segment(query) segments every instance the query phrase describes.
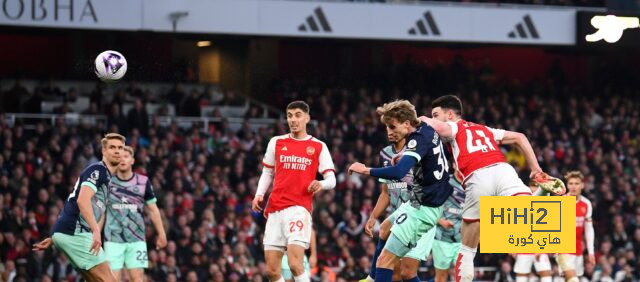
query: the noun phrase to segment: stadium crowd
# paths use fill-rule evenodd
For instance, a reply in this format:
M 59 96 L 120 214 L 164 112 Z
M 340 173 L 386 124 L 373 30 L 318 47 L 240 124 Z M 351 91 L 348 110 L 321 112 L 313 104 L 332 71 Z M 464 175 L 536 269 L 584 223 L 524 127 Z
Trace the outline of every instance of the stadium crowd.
M 430 114 L 430 101 L 441 94 L 453 92 L 463 97 L 466 119 L 525 133 L 531 140 L 543 170 L 558 177 L 570 169 L 579 169 L 587 176 L 584 194 L 593 202 L 597 265 L 586 265 L 585 276 L 592 281 L 638 281 L 640 277 L 640 167 L 640 94 L 632 88 L 610 87 L 614 85 L 632 86 L 633 79 L 621 84 L 617 75 L 597 82 L 587 91 L 580 85 L 569 87 L 561 71 L 552 70 L 546 79 L 525 84 L 499 79 L 487 68 L 473 69 L 463 63 L 435 69 L 407 65 L 396 68 L 383 85 L 363 83 L 366 87 L 339 83 L 281 82 L 270 90 L 278 107 L 294 99 L 304 99 L 310 104 L 312 118 L 318 121 L 310 133 L 327 143 L 337 168 L 337 187 L 316 196 L 313 217 L 317 233 L 318 263 L 312 269 L 313 281 L 352 281 L 366 277 L 376 240 L 364 235 L 363 226 L 374 206 L 380 188 L 375 178 L 346 175 L 347 165 L 357 160 L 369 165 L 379 165 L 378 151 L 386 144 L 385 134 L 373 107 L 398 96 L 413 101 L 420 113 Z M 108 114 L 108 120 L 94 125 L 69 125 L 58 119 L 53 126 L 47 122 L 28 124 L 19 122 L 10 127 L 4 114 L 0 114 L 0 281 L 74 281 L 78 276 L 64 255 L 54 249 L 43 252 L 31 252 L 30 246 L 47 235 L 82 168 L 89 163 L 99 160 L 99 140 L 106 131 L 124 132 L 128 144 L 136 148 L 134 171 L 151 177 L 165 223 L 169 242 L 167 249 L 155 250 L 155 231 L 148 226 L 149 264 L 146 274 L 152 281 L 266 281 L 261 243 L 265 221 L 262 215 L 251 211 L 251 203 L 258 181 L 261 159 L 270 136 L 287 133 L 286 123 L 281 123 L 252 131 L 246 122 L 240 131 L 232 131 L 227 122 L 217 123 L 206 132 L 197 126 L 184 130 L 176 124 L 163 127 L 148 113 L 139 106 L 124 114 L 116 105 L 132 95 L 128 94 L 98 106 L 97 112 Z M 500 275 L 494 272 L 478 273 L 477 279 L 510 281 L 512 258 L 507 255 L 478 254 L 476 265 L 496 267 Z M 503 147 L 508 160 L 517 168 L 524 181 L 528 175 L 523 156 L 513 148 Z M 35 94 L 17 86 L 2 95 L 3 100 L 20 93 L 22 107 Z M 206 96 L 177 92 L 175 97 L 201 102 Z M 179 114 L 190 110 L 191 102 L 177 103 Z M 228 99 L 239 99 L 228 94 Z

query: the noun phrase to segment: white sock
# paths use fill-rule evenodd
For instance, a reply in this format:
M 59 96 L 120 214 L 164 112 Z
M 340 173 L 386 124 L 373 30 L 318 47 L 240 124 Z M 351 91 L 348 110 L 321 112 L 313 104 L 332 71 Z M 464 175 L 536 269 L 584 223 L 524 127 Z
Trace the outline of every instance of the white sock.
M 550 276 L 545 276 L 547 277 L 542 277 L 540 278 L 540 282 L 552 282 L 552 277 Z
M 514 281 L 519 282 L 526 282 L 528 281 L 528 277 L 526 276 L 516 276 L 516 280 Z
M 471 248 L 462 244 L 460 248 L 459 255 L 460 265 L 456 269 L 456 275 L 460 277 L 460 281 L 467 282 L 471 282 L 474 277 L 474 259 L 477 249 L 478 248 Z
M 306 272 L 298 276 L 295 276 L 294 279 L 295 282 L 309 282 L 310 280 Z

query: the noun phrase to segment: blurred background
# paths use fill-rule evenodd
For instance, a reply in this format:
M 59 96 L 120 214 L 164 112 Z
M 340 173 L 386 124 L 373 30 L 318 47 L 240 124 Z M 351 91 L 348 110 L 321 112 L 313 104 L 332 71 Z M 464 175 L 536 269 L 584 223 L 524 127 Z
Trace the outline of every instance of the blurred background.
M 640 277 L 640 147 L 640 54 L 640 30 L 623 19 L 638 23 L 640 0 L 414 1 L 170 0 L 54 1 L 3 0 L 0 15 L 0 275 L 0 281 L 77 281 L 81 279 L 63 255 L 55 250 L 33 253 L 29 246 L 47 236 L 83 167 L 101 158 L 99 141 L 105 132 L 119 131 L 136 150 L 135 171 L 151 177 L 168 234 L 169 247 L 155 251 L 155 230 L 148 226 L 149 266 L 145 276 L 151 281 L 266 281 L 262 242 L 265 219 L 250 209 L 267 143 L 270 137 L 288 132 L 283 107 L 298 98 L 311 104 L 311 134 L 327 143 L 337 169 L 337 188 L 315 196 L 313 217 L 318 239 L 318 264 L 313 270 L 313 281 L 355 281 L 366 277 L 376 242 L 362 231 L 381 189 L 375 178 L 346 175 L 347 165 L 358 160 L 369 166 L 379 166 L 378 151 L 386 145 L 386 135 L 374 107 L 396 98 L 410 99 L 420 114 L 430 114 L 430 101 L 447 93 L 462 97 L 467 120 L 525 133 L 530 139 L 543 169 L 556 177 L 576 168 L 586 175 L 585 196 L 592 200 L 597 264 L 585 266 L 585 281 L 638 281 Z M 108 49 L 120 51 L 128 61 L 128 73 L 119 83 L 105 84 L 94 77 L 93 64 L 96 54 Z M 513 276 L 513 260 L 508 254 L 480 254 L 476 256 L 476 279 L 486 281 Z M 522 155 L 512 147 L 501 148 L 526 182 L 529 172 Z M 620 20 L 597 30 L 592 18 L 614 14 Z M 423 282 L 434 278 L 430 259 L 419 268 Z M 554 262 L 554 275 L 560 279 Z

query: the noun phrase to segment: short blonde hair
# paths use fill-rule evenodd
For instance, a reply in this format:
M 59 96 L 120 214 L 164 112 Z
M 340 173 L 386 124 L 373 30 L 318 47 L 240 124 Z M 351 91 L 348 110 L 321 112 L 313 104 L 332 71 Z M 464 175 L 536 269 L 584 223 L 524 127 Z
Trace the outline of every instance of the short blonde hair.
M 126 138 L 122 135 L 117 133 L 108 133 L 102 138 L 101 143 L 103 148 L 106 147 L 108 140 L 111 140 L 116 139 L 121 141 L 124 143 L 126 142 Z
M 381 117 L 380 118 L 381 122 L 388 124 L 391 119 L 395 119 L 399 122 L 402 123 L 408 120 L 412 126 L 418 126 L 420 123 L 414 106 L 409 101 L 405 100 L 397 100 L 385 104 L 377 108 L 376 111 Z
M 580 179 L 581 183 L 584 179 L 584 175 L 579 171 L 568 171 L 564 176 L 567 181 L 568 181 L 572 178 L 576 178 Z
M 124 148 L 124 152 L 125 151 L 131 154 L 132 157 L 134 157 L 134 152 L 135 152 L 133 148 L 134 147 L 129 146 L 125 146 Z

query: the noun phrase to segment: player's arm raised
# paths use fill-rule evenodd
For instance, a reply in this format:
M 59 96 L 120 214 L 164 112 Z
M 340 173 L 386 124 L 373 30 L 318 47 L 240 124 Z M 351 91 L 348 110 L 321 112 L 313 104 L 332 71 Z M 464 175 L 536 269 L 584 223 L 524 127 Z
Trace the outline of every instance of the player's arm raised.
M 424 146 L 425 140 L 425 136 L 417 135 L 410 138 L 407 144 L 407 148 L 400 159 L 395 165 L 382 168 L 368 168 L 363 164 L 358 162 L 353 164 L 349 167 L 349 172 L 354 172 L 390 180 L 400 180 L 418 163 L 425 154 L 427 150 L 427 146 Z
M 366 175 L 370 175 L 375 177 L 393 180 L 398 180 L 403 178 L 417 162 L 417 159 L 411 156 L 403 155 L 402 157 L 396 165 L 382 168 L 367 168 L 364 164 L 357 162 L 353 164 L 349 168 L 349 173 L 358 173 Z
M 449 138 L 453 137 L 454 133 L 454 131 L 449 123 L 443 122 L 436 119 L 425 117 L 427 116 L 423 116 L 419 117 L 420 120 L 426 123 L 434 129 L 438 134 L 441 138 Z
M 500 138 L 499 133 L 497 134 L 494 132 L 494 136 L 497 135 L 496 138 L 499 142 L 500 140 L 502 144 L 514 144 L 525 156 L 525 158 L 531 170 L 531 176 L 534 176 L 542 171 L 539 165 L 533 149 L 527 137 L 523 134 L 518 132 L 510 131 L 504 131 L 502 138 Z M 496 131 L 498 130 L 492 129 L 492 131 Z
M 365 225 L 365 232 L 368 236 L 373 237 L 373 233 L 372 229 L 377 219 L 388 206 L 390 202 L 390 196 L 389 198 L 388 188 L 387 184 L 383 183 L 381 185 L 382 189 L 374 208 L 370 216 Z

